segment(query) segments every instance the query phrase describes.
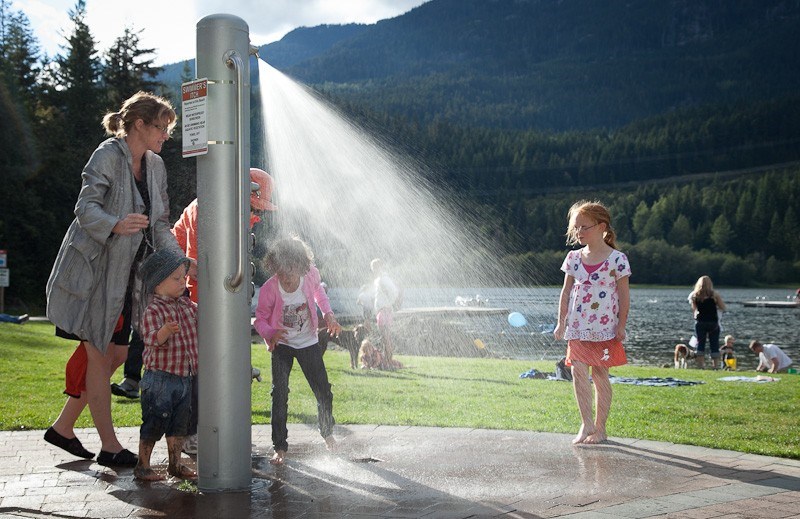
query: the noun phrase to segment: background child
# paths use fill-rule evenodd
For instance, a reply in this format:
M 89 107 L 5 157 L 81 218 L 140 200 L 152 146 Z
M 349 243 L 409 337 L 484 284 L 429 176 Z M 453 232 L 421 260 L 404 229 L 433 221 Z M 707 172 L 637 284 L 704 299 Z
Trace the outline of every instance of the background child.
M 254 325 L 272 354 L 272 404 L 271 419 L 274 454 L 270 463 L 283 464 L 288 448 L 288 431 L 286 425 L 288 409 L 289 376 L 296 358 L 317 401 L 319 431 L 329 449 L 333 449 L 335 442 L 332 433 L 334 422 L 332 411 L 333 396 L 317 335 L 318 324 L 317 307 L 321 310 L 330 336 L 338 336 L 341 328 L 334 315 L 317 269 L 313 264 L 313 253 L 306 243 L 296 237 L 277 241 L 271 246 L 265 260 L 267 270 L 274 273 L 260 289 Z
M 140 384 L 141 393 L 142 421 L 139 446 L 139 461 L 134 470 L 134 476 L 138 479 L 154 481 L 165 478 L 151 469 L 150 460 L 154 444 L 165 434 L 168 448 L 168 474 L 181 478 L 194 478 L 196 473 L 181 463 L 181 448 L 189 430 L 191 409 L 192 379 L 197 372 L 198 360 L 197 337 L 197 305 L 184 295 L 186 288 L 186 278 L 191 260 L 179 253 L 168 249 L 160 249 L 147 258 L 140 268 L 142 291 L 138 304 L 146 307 L 142 312 L 138 328 L 144 344 L 143 361 L 145 371 Z
M 373 282 L 374 308 L 378 330 L 381 340 L 381 344 L 385 361 L 387 365 L 391 365 L 393 360 L 393 347 L 390 330 L 393 320 L 393 307 L 400 293 L 398 288 L 385 270 L 383 262 L 380 258 L 376 258 L 371 261 L 370 266 L 372 272 L 375 277 Z
M 720 352 L 722 363 L 722 368 L 725 370 L 735 370 L 736 366 L 735 357 L 733 348 L 734 342 L 734 337 L 731 335 L 726 335 L 724 338 L 724 345 L 720 348 Z
M 568 340 L 567 364 L 572 366 L 574 393 L 583 424 L 572 443 L 600 443 L 606 440 L 606 423 L 611 405 L 612 391 L 609 379 L 609 367 L 627 363 L 623 342 L 630 303 L 628 278 L 631 272 L 626 255 L 616 249 L 615 236 L 608 210 L 598 202 L 579 201 L 570 208 L 567 233 L 567 243 L 584 245 L 581 249 L 569 251 L 560 269 L 566 273 L 560 297 L 558 323 L 554 332 L 555 338 Z M 589 366 L 595 390 L 596 419 L 592 420 L 592 394 L 589 378 Z
M 361 369 L 383 369 L 384 361 L 383 356 L 379 350 L 374 347 L 369 339 L 364 339 L 361 344 L 358 356 L 359 365 Z
M 697 280 L 693 290 L 688 297 L 692 308 L 695 321 L 695 335 L 698 340 L 696 361 L 699 368 L 704 369 L 704 356 L 706 341 L 710 346 L 710 355 L 714 369 L 718 368 L 720 353 L 719 349 L 720 321 L 721 312 L 727 309 L 719 293 L 715 291 L 710 277 L 704 275 Z

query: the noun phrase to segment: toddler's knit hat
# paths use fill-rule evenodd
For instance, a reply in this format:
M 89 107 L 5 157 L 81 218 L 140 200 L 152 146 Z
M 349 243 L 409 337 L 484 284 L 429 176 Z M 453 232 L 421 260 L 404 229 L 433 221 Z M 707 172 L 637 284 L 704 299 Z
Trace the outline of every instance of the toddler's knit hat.
M 142 282 L 142 287 L 145 294 L 152 294 L 157 286 L 181 265 L 185 265 L 188 270 L 191 261 L 188 257 L 172 249 L 167 248 L 163 248 L 156 251 L 145 259 L 139 268 L 139 275 Z

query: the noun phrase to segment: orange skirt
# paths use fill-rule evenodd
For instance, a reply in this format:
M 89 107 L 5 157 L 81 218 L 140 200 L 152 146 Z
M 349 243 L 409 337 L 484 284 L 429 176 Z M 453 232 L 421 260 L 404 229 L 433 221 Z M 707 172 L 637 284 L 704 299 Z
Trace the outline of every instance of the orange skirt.
M 566 365 L 571 366 L 573 361 L 578 361 L 591 366 L 597 366 L 610 367 L 623 365 L 627 363 L 626 353 L 622 342 L 613 338 L 612 340 L 598 342 L 575 340 L 569 340 L 566 357 Z

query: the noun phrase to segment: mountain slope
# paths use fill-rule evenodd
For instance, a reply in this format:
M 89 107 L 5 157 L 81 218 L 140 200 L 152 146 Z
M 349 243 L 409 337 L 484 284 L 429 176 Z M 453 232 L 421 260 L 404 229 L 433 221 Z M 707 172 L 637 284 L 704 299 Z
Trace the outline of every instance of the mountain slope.
M 398 17 L 365 27 L 362 32 L 340 41 L 321 54 L 281 69 L 308 83 L 320 86 L 347 101 L 423 121 L 441 117 L 469 125 L 512 128 L 573 129 L 620 126 L 634 120 L 682 107 L 736 99 L 762 100 L 794 90 L 800 79 L 800 41 L 794 35 L 800 19 L 800 2 L 787 0 L 744 1 L 708 0 L 610 0 L 601 4 L 590 0 L 433 0 Z

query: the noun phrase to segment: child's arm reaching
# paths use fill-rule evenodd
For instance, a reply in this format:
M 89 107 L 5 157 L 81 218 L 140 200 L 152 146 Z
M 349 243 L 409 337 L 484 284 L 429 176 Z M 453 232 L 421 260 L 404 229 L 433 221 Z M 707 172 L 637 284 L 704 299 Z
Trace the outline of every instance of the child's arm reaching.
M 331 336 L 338 337 L 341 332 L 341 326 L 336 319 L 332 311 L 323 315 L 323 317 L 326 323 L 328 332 Z
M 566 328 L 566 323 L 568 311 L 569 295 L 574 284 L 575 278 L 565 273 L 564 281 L 561 292 L 559 302 L 558 320 L 557 325 L 554 331 L 554 335 L 555 339 L 559 340 L 563 339 Z

